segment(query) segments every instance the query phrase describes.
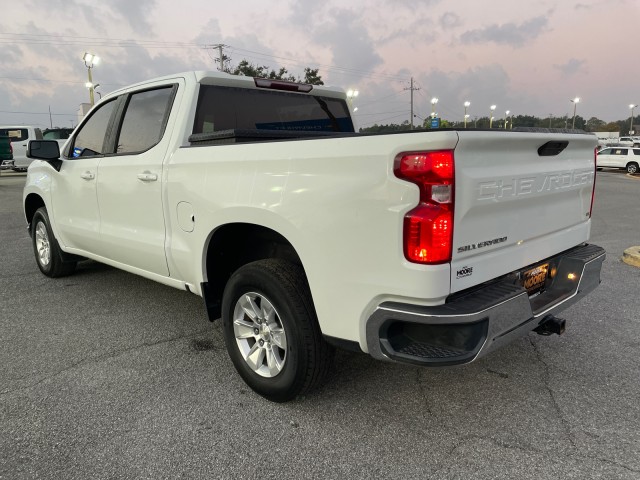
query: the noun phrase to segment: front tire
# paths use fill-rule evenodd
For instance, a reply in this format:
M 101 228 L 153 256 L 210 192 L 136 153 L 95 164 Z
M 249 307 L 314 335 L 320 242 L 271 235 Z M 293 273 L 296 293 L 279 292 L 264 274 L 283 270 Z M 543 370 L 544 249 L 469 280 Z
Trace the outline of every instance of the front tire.
M 319 386 L 327 376 L 333 356 L 333 348 L 324 341 L 317 320 L 305 274 L 300 266 L 281 260 L 269 259 L 254 262 L 241 267 L 232 275 L 225 288 L 222 309 L 223 330 L 228 353 L 236 369 L 245 382 L 256 392 L 271 401 L 282 402 L 290 400 Z
M 639 169 L 639 165 L 638 164 L 634 162 L 630 162 L 626 167 L 626 171 L 631 174 L 635 174 L 638 173 Z
M 60 248 L 58 243 L 53 234 L 46 208 L 41 206 L 36 212 L 33 217 L 31 225 L 32 242 L 37 265 L 42 273 L 47 276 L 53 278 L 69 275 L 76 269 L 76 261 L 63 261 L 64 254 Z

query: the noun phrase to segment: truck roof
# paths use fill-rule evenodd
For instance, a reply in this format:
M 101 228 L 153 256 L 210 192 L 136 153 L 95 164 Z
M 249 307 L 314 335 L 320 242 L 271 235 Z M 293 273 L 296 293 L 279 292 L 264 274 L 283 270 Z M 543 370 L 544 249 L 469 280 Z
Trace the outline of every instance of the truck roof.
M 223 72 L 215 71 L 187 71 L 155 78 L 132 84 L 114 91 L 104 97 L 111 97 L 125 90 L 145 85 L 146 84 L 179 78 L 191 79 L 198 83 L 211 85 L 211 84 L 234 87 L 247 88 L 261 88 L 256 86 L 256 79 L 253 77 L 234 75 Z M 329 97 L 346 99 L 346 92 L 341 88 L 337 87 L 321 86 L 313 85 L 308 94 L 315 95 L 320 95 Z M 272 82 L 295 84 L 296 83 L 276 80 Z

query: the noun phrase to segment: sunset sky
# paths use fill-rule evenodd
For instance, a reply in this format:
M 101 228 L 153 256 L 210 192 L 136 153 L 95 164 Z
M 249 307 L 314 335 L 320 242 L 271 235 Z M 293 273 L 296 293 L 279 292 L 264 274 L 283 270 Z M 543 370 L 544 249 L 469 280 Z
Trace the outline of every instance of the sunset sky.
M 283 66 L 296 76 L 307 66 L 317 69 L 327 85 L 358 89 L 356 121 L 361 126 L 410 120 L 410 78 L 415 80 L 414 109 L 416 125 L 431 113 L 430 98 L 438 97 L 437 112 L 442 118 L 460 122 L 464 115 L 463 101 L 470 101 L 470 118 L 488 116 L 490 104 L 496 104 L 497 119 L 506 111 L 543 117 L 573 115 L 573 97 L 582 97 L 576 112 L 586 119 L 594 116 L 606 121 L 630 118 L 629 104 L 640 104 L 640 0 L 359 0 L 289 1 L 115 0 L 93 1 L 75 0 L 1 0 L 0 31 L 0 124 L 50 126 L 49 107 L 54 125 L 69 127 L 76 124 L 79 103 L 88 102 L 87 71 L 82 59 L 85 50 L 101 56 L 101 63 L 93 69 L 94 81 L 103 93 L 141 80 L 187 70 L 215 70 L 217 53 L 210 45 L 221 44 L 234 65 L 244 59 L 276 69 Z

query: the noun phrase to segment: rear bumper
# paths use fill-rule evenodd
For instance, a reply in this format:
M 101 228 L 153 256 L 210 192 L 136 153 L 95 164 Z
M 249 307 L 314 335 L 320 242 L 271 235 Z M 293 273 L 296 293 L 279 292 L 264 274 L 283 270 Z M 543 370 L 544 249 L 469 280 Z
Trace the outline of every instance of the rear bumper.
M 595 245 L 583 245 L 546 260 L 558 268 L 543 293 L 530 297 L 520 282 L 520 272 L 514 272 L 492 283 L 451 297 L 444 305 L 429 307 L 391 302 L 381 303 L 367 322 L 366 331 L 369 353 L 375 358 L 427 366 L 442 366 L 468 363 L 502 346 L 534 329 L 549 315 L 555 315 L 581 299 L 599 285 L 601 268 L 605 257 L 605 250 Z
M 14 165 L 14 161 L 11 159 L 0 160 L 0 170 L 6 170 L 13 169 Z

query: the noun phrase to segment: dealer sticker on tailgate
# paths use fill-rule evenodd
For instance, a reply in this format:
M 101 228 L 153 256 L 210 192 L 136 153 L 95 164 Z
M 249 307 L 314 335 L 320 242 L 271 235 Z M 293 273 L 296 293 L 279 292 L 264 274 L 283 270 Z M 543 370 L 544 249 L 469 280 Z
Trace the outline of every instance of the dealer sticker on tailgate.
M 522 275 L 522 284 L 530 296 L 542 291 L 548 274 L 549 265 L 548 263 L 540 265 L 528 270 L 524 271 Z

